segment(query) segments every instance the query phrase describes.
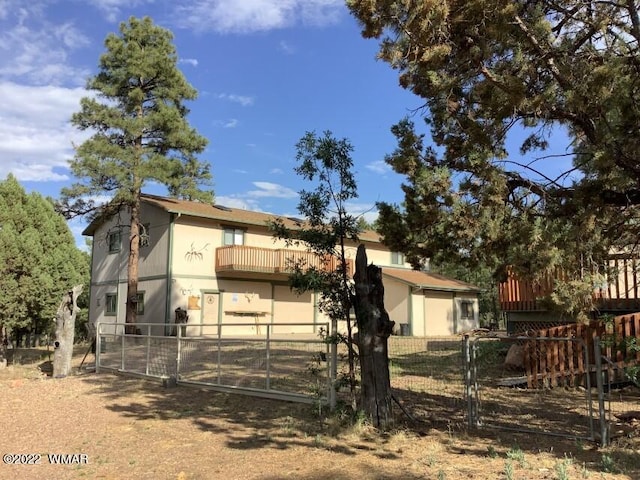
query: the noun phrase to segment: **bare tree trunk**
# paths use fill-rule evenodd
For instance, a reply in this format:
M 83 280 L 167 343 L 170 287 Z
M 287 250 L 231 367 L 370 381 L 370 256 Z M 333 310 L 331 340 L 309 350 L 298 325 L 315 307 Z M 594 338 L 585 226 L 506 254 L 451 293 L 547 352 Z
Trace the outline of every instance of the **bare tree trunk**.
M 388 340 L 394 325 L 384 307 L 384 290 L 381 269 L 374 265 L 367 265 L 367 257 L 364 245 L 360 245 L 357 251 L 355 276 L 355 309 L 358 327 L 357 341 L 359 349 L 359 355 L 361 370 L 361 396 L 362 408 L 376 427 L 387 428 L 393 423 L 392 412 L 392 398 L 389 373 L 388 348 Z
M 140 203 L 137 199 L 131 207 L 129 245 L 128 268 L 127 266 L 128 275 L 127 294 L 125 328 L 125 332 L 129 334 L 136 334 L 136 329 L 135 324 L 137 320 L 137 313 L 138 273 L 139 249 L 139 241 Z
M 83 289 L 83 285 L 78 285 L 64 295 L 56 314 L 56 335 L 53 366 L 53 378 L 62 378 L 68 375 L 71 371 L 71 367 L 74 339 L 75 322 L 77 311 L 77 300 Z
M 7 353 L 8 339 L 7 330 L 4 325 L 0 324 L 0 370 L 6 367 L 8 362 L 7 359 Z

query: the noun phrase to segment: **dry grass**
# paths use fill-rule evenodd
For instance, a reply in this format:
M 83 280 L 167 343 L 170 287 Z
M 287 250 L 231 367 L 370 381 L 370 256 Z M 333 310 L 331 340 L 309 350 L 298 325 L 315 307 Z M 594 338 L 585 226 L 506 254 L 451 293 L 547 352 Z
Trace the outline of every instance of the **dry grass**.
M 216 393 L 184 387 L 164 389 L 159 383 L 108 374 L 83 373 L 66 379 L 54 380 L 41 373 L 38 368 L 47 358 L 39 353 L 23 352 L 21 365 L 14 365 L 0 372 L 0 415 L 3 420 L 2 453 L 86 453 L 90 459 L 87 465 L 49 465 L 45 456 L 40 465 L 0 465 L 0 478 L 33 479 L 47 478 L 152 479 L 261 479 L 304 478 L 312 480 L 366 478 L 377 480 L 398 479 L 489 479 L 502 478 L 525 479 L 640 479 L 638 431 L 618 441 L 618 445 L 601 451 L 591 444 L 550 437 L 481 430 L 466 431 L 463 423 L 448 421 L 451 405 L 439 405 L 434 391 L 419 424 L 405 424 L 399 416 L 397 429 L 382 434 L 346 413 L 320 417 L 310 406 Z M 77 366 L 85 350 L 83 346 L 75 360 Z

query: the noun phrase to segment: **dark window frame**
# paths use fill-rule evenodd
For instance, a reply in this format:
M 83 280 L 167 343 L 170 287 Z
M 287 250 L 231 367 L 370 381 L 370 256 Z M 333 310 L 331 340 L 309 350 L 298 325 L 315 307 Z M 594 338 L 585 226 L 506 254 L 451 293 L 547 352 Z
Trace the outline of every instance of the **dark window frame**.
M 118 293 L 107 293 L 105 296 L 105 316 L 116 316 L 118 308 Z
M 474 301 L 467 299 L 461 299 L 460 302 L 460 319 L 465 320 L 473 320 L 475 316 L 474 313 Z
M 122 250 L 122 232 L 119 230 L 109 232 L 107 237 L 108 247 L 109 254 L 117 253 Z
M 222 242 L 224 246 L 235 245 L 245 245 L 245 241 L 246 229 L 234 227 L 223 227 L 223 237 Z M 241 232 L 241 243 L 236 243 L 236 235 Z M 231 233 L 232 237 L 231 243 L 227 243 L 227 233 Z
M 391 264 L 394 265 L 404 265 L 405 261 L 405 257 L 403 253 L 399 252 L 391 252 Z

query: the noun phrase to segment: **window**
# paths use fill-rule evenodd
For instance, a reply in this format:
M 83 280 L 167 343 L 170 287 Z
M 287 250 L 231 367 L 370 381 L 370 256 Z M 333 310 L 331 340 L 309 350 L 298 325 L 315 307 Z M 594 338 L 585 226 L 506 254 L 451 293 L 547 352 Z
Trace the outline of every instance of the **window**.
M 108 239 L 109 253 L 118 253 L 121 249 L 121 231 L 120 230 L 116 231 L 108 233 Z
M 115 316 L 117 313 L 117 294 L 115 293 L 109 293 L 107 294 L 106 295 L 105 306 L 106 312 L 105 310 L 105 315 Z
M 461 300 L 460 305 L 460 318 L 463 319 L 469 320 L 474 318 L 474 302 L 470 300 Z
M 244 245 L 244 230 L 238 229 L 229 228 L 225 228 L 224 231 L 223 245 Z
M 137 292 L 136 299 L 136 311 L 137 315 L 144 315 L 144 292 Z
M 404 265 L 405 261 L 404 260 L 404 256 L 402 253 L 398 252 L 392 252 L 391 255 L 391 264 L 396 265 Z

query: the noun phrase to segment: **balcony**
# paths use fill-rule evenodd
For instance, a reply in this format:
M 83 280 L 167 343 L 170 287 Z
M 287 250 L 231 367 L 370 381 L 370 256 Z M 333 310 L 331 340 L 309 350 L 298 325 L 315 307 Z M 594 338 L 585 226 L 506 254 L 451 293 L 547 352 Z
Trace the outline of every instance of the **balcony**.
M 324 271 L 335 271 L 340 263 L 338 257 L 319 257 L 313 253 L 302 250 L 286 249 L 274 249 L 236 245 L 230 245 L 216 249 L 216 272 L 246 272 L 276 274 L 286 274 L 291 273 L 294 265 L 301 265 L 308 268 L 312 267 Z M 347 260 L 347 272 L 350 277 L 353 273 L 353 260 Z

